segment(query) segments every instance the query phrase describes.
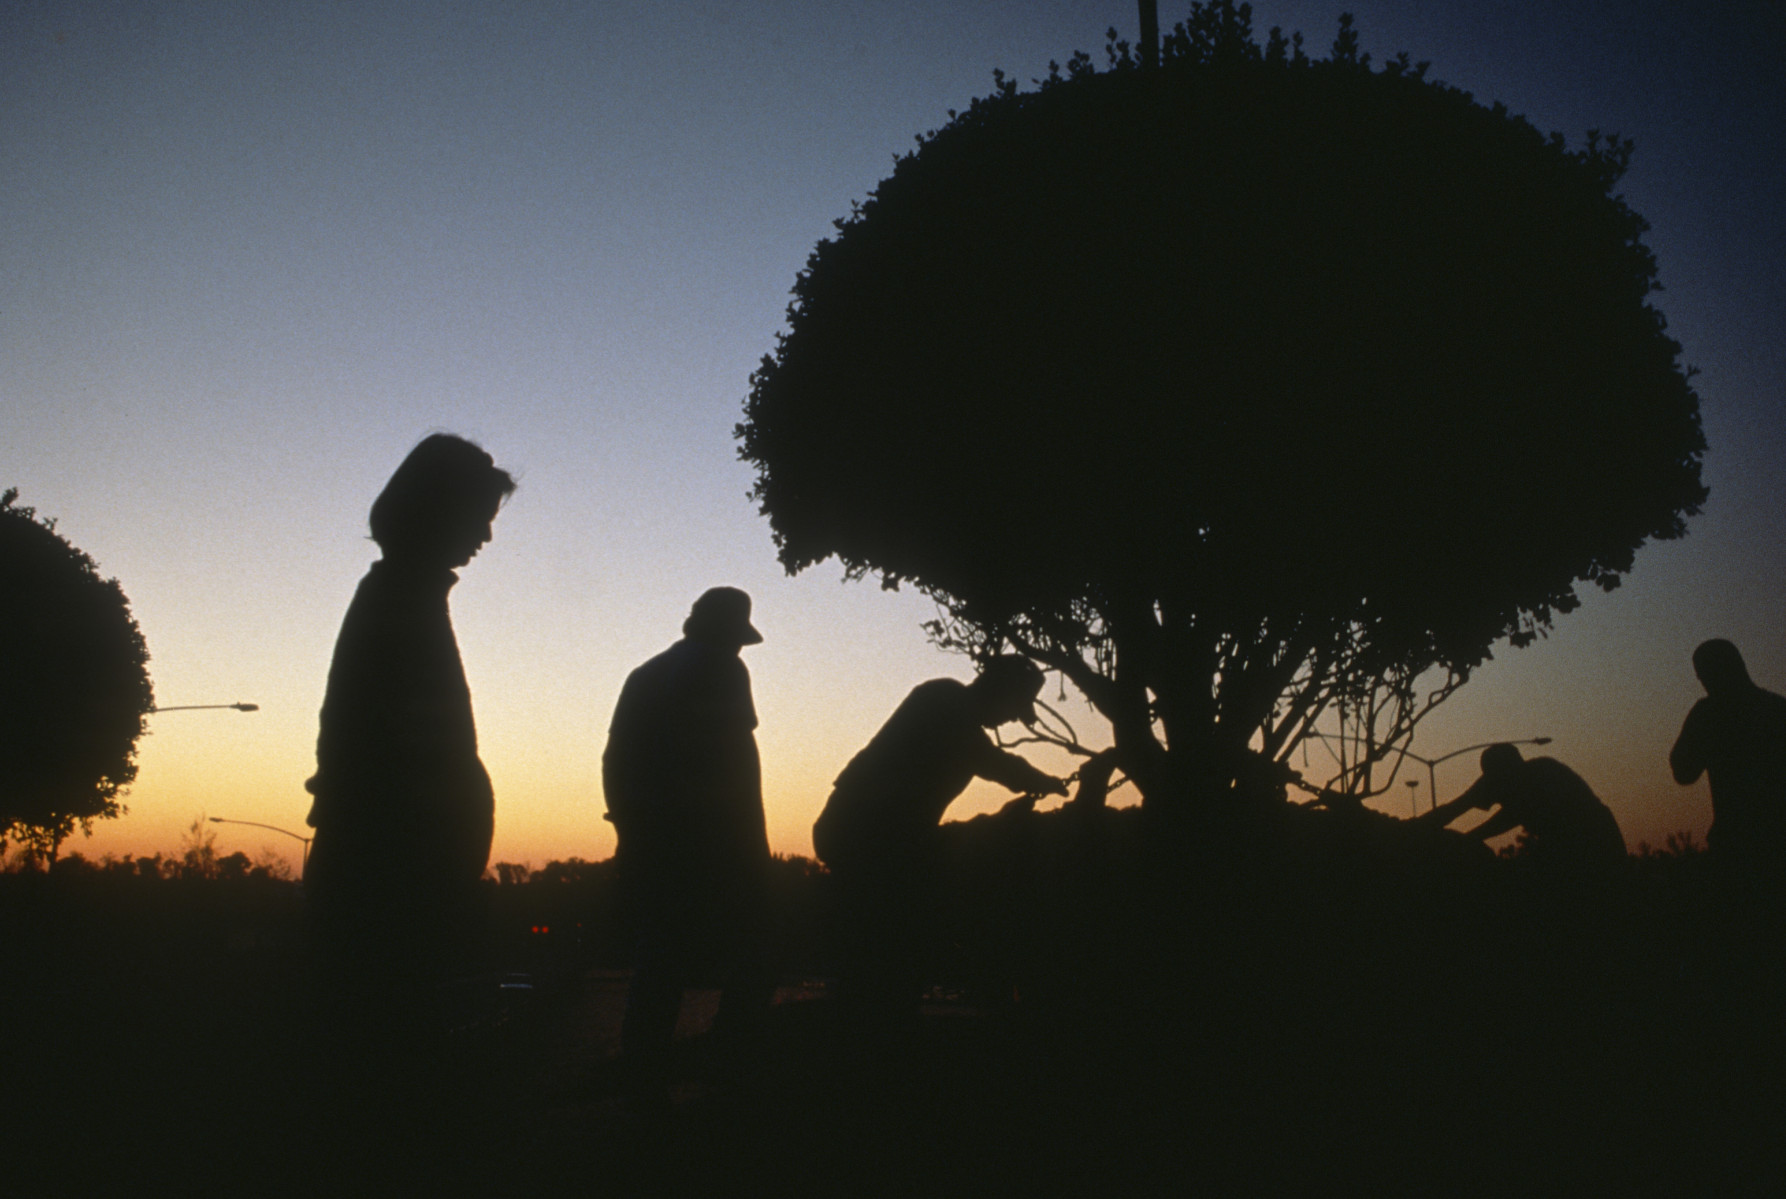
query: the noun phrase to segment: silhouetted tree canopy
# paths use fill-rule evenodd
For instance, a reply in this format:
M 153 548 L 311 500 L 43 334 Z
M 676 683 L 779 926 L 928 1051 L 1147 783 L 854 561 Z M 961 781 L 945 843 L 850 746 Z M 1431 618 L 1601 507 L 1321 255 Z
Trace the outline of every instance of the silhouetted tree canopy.
M 153 702 L 145 644 L 118 581 L 101 577 L 93 560 L 55 532 L 54 521 L 38 518 L 33 508 L 15 506 L 16 488 L 0 493 L 0 839 L 13 836 L 51 855 L 74 827 L 121 814 L 118 793 L 136 777 L 135 746 Z
M 1578 583 L 1614 588 L 1647 538 L 1678 538 L 1704 498 L 1697 399 L 1649 294 L 1659 287 L 1643 221 L 1615 190 L 1632 144 L 1591 132 L 1581 147 L 1427 77 L 1403 55 L 1373 70 L 1347 17 L 1329 59 L 1315 60 L 1277 29 L 1259 46 L 1245 5 L 1195 5 L 1148 70 L 1111 34 L 1108 70 L 1079 54 L 1026 93 L 1010 78 L 927 136 L 812 254 L 794 286 L 786 331 L 754 376 L 738 438 L 789 573 L 836 555 L 850 574 L 919 586 L 947 610 L 932 632 L 942 644 L 988 654 L 1007 644 L 1066 674 L 1112 722 L 1125 768 L 1148 797 L 1254 781 L 1273 792 L 1290 776 L 1284 760 L 1323 714 L 1370 725 L 1364 756 L 1378 761 L 1505 636 L 1521 646 L 1577 604 Z M 1335 785 L 1356 794 L 1373 786 L 1359 769 Z

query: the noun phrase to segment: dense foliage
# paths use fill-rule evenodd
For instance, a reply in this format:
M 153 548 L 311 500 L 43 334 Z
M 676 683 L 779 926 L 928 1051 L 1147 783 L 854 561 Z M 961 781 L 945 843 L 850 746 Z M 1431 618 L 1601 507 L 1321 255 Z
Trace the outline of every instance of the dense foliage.
M 1149 799 L 1241 785 L 1279 792 L 1291 750 L 1324 719 L 1363 734 L 1362 758 L 1333 785 L 1356 794 L 1381 786 L 1365 768 L 1407 741 L 1417 716 L 1468 676 L 1501 637 L 1522 645 L 1578 604 L 1577 583 L 1616 586 L 1646 539 L 1678 537 L 1704 497 L 1697 399 L 1649 295 L 1658 285 L 1643 221 L 1615 191 L 1632 146 L 1591 133 L 1580 148 L 1439 82 L 1401 56 L 1374 70 L 1345 17 L 1330 58 L 1315 60 L 1277 29 L 1259 46 L 1245 5 L 1195 5 L 1149 69 L 1113 39 L 1105 71 L 1080 54 L 1026 92 L 1008 78 L 931 134 L 815 250 L 795 283 L 786 331 L 754 376 L 738 438 L 790 573 L 836 555 L 851 575 L 917 585 L 944 605 L 938 640 L 980 654 L 1010 646 L 1067 675 L 1112 723 L 1125 769 Z
M 38 518 L 33 508 L 16 506 L 16 488 L 0 494 L 0 690 L 0 843 L 10 836 L 53 856 L 61 841 L 77 826 L 120 815 L 119 793 L 136 777 L 135 746 L 153 702 L 144 641 L 118 581 L 101 577 L 92 558 L 55 532 L 54 521 Z

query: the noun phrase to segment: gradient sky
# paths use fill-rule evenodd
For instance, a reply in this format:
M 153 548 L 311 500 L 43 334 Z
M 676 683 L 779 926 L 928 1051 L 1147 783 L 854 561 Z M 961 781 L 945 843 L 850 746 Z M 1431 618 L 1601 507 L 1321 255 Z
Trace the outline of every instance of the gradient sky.
M 522 482 L 452 602 L 498 808 L 496 860 L 608 855 L 598 764 L 611 707 L 625 672 L 674 640 L 692 597 L 719 582 L 750 590 L 766 643 L 745 652 L 755 680 L 772 843 L 783 852 L 810 852 L 809 828 L 837 771 L 917 681 L 969 669 L 925 642 L 926 599 L 840 581 L 835 563 L 784 578 L 731 437 L 751 371 L 780 329 L 789 286 L 813 244 L 928 130 L 989 87 L 995 66 L 1028 81 L 1078 48 L 1100 57 L 1107 25 L 1134 36 L 1133 0 L 985 0 L 874 5 L 810 0 L 692 3 L 12 3 L 0 7 L 0 477 L 122 583 L 149 644 L 158 703 L 259 702 L 260 713 L 172 712 L 153 717 L 127 816 L 66 847 L 88 854 L 170 851 L 199 812 L 303 830 L 318 708 L 340 616 L 376 550 L 365 536 L 366 508 L 409 447 L 436 429 L 478 439 Z M 1578 140 L 1593 127 L 1636 139 L 1624 193 L 1652 223 L 1670 328 L 1699 374 L 1712 498 L 1685 540 L 1646 548 L 1622 590 L 1592 595 L 1535 648 L 1503 652 L 1421 730 L 1415 750 L 1433 757 L 1482 740 L 1543 735 L 1613 806 L 1631 843 L 1709 824 L 1707 792 L 1671 783 L 1665 754 L 1698 690 L 1687 657 L 1705 636 L 1735 639 L 1762 685 L 1786 692 L 1786 346 L 1786 104 L 1780 84 L 1786 21 L 1781 3 L 1353 2 L 1365 49 L 1432 61 L 1432 74 Z M 1341 6 L 1260 2 L 1254 23 L 1300 30 L 1324 53 Z M 275 835 L 218 826 L 221 851 L 296 848 Z M 1474 777 L 1469 755 L 1440 768 L 1442 798 Z M 996 806 L 1003 793 L 982 787 L 952 809 L 958 817 Z M 1183 19 L 1189 4 L 1163 0 L 1162 23 Z

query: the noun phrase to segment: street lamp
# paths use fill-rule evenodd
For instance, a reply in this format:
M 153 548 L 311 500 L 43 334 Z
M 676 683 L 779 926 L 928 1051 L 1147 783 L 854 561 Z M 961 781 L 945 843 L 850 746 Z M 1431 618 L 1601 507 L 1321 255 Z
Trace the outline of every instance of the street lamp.
M 1436 758 L 1429 759 L 1408 750 L 1397 751 L 1401 756 L 1426 765 L 1429 771 L 1429 811 L 1437 808 L 1436 766 L 1452 758 L 1498 744 L 1521 745 L 1547 745 L 1553 740 L 1547 736 L 1522 739 L 1508 739 L 1479 743 L 1456 750 Z M 1344 741 L 1343 737 L 1311 731 L 1306 735 L 1322 741 L 1337 740 Z M 1416 785 L 1412 780 L 1407 784 L 1411 789 Z M 1415 802 L 1411 791 L 1411 809 Z
M 1429 811 L 1437 809 L 1436 765 L 1452 758 L 1498 744 L 1521 745 L 1548 745 L 1552 739 L 1547 737 L 1524 738 L 1485 742 L 1465 747 L 1433 759 L 1429 759 L 1408 751 L 1402 751 L 1403 756 L 1428 766 L 1429 772 L 1430 805 Z
M 259 711 L 259 704 L 240 702 L 230 704 L 183 705 L 164 707 L 154 707 L 149 710 L 150 714 L 173 711 L 196 710 L 217 710 L 224 709 L 245 712 Z
M 213 817 L 208 817 L 209 822 L 241 825 L 260 828 L 280 833 L 300 841 L 303 845 L 300 875 L 304 866 L 307 866 L 307 856 L 312 838 L 304 836 L 286 829 L 264 823 Z

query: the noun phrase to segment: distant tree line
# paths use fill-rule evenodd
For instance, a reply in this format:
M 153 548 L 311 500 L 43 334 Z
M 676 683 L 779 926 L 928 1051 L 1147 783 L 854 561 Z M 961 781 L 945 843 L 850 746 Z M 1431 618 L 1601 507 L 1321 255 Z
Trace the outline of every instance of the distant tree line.
M 178 850 L 165 856 L 157 853 L 142 856 L 107 854 L 93 860 L 77 851 L 53 856 L 27 840 L 16 852 L 0 857 L 0 870 L 10 873 L 41 870 L 60 876 L 100 875 L 172 880 L 212 880 L 231 881 L 252 878 L 291 882 L 294 873 L 285 858 L 268 849 L 253 857 L 240 851 L 221 856 L 215 848 L 215 834 L 206 828 L 202 814 L 190 824 Z

